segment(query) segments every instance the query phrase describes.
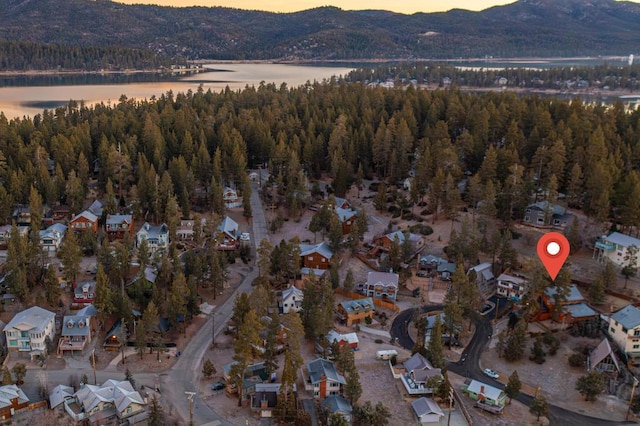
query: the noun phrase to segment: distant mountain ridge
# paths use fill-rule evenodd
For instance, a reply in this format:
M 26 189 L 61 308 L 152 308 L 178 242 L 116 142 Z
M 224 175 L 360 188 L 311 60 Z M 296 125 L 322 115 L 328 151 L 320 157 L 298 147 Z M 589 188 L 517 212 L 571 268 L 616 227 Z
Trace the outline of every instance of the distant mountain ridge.
M 211 8 L 198 7 L 178 8 L 147 5 L 126 5 L 105 0 L 0 0 L 0 40 L 23 40 L 41 43 L 57 43 L 74 46 L 119 46 L 151 49 L 158 53 L 191 58 L 232 59 L 276 59 L 280 60 L 313 59 L 322 60 L 372 58 L 429 58 L 535 56 L 622 55 L 638 52 L 638 35 L 640 31 L 640 4 L 610 0 L 521 0 L 510 5 L 493 7 L 480 12 L 454 10 L 447 12 L 407 15 L 377 10 L 347 11 L 332 7 L 323 7 L 287 14 L 243 10 L 217 7 Z

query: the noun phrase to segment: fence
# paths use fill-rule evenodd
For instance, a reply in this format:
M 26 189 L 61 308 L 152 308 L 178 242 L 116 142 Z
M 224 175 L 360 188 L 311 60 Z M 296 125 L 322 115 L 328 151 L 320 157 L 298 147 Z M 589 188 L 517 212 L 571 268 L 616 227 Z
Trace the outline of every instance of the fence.
M 400 309 L 395 303 L 379 299 L 373 298 L 374 305 L 378 307 L 390 310 L 397 313 Z M 352 299 L 362 299 L 368 297 L 364 295 L 357 293 L 347 291 L 341 288 L 337 288 L 335 291 L 339 294 Z

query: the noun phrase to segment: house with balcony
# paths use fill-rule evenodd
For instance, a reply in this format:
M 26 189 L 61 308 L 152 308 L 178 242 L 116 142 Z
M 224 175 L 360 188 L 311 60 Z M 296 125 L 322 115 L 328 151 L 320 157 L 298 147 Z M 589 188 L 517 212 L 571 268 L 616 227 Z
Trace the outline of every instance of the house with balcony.
M 139 247 L 145 240 L 149 251 L 152 254 L 159 250 L 163 250 L 167 248 L 169 244 L 169 235 L 168 226 L 164 223 L 160 225 L 152 225 L 147 222 L 145 222 L 137 234 L 137 246 Z
M 406 372 L 400 376 L 403 385 L 406 391 L 411 395 L 433 394 L 434 390 L 432 384 L 439 383 L 443 378 L 441 369 L 433 367 L 427 359 L 419 353 L 418 352 L 402 364 Z
M 491 264 L 487 262 L 483 262 L 469 269 L 467 273 L 467 277 L 476 283 L 478 290 L 482 293 L 486 295 L 492 294 L 495 289 L 495 277 L 493 273 L 493 268 Z
M 286 314 L 291 311 L 300 312 L 302 309 L 302 303 L 304 294 L 301 290 L 294 286 L 291 286 L 286 289 L 281 291 L 278 297 L 278 309 L 281 314 Z
M 53 342 L 55 335 L 55 313 L 51 312 L 39 307 L 34 306 L 16 314 L 4 328 L 8 351 L 21 354 L 28 354 L 32 357 L 47 354 L 47 342 Z
M 564 229 L 572 223 L 575 217 L 574 215 L 568 212 L 566 208 L 561 206 L 552 204 L 547 201 L 541 201 L 536 203 L 531 204 L 526 207 L 523 223 L 530 226 L 543 228 Z
M 614 232 L 606 236 L 602 236 L 596 241 L 593 255 L 598 261 L 602 262 L 611 261 L 616 265 L 622 267 L 626 266 L 629 261 L 624 259 L 629 255 L 629 250 L 636 250 L 636 268 L 639 265 L 638 260 L 640 257 L 640 239 L 618 232 Z
M 640 309 L 632 305 L 628 305 L 609 316 L 609 326 L 608 331 L 613 340 L 627 356 L 630 362 L 636 365 L 640 365 Z
M 570 326 L 577 322 L 587 320 L 596 317 L 597 313 L 587 305 L 585 299 L 579 290 L 575 285 L 571 285 L 567 294 L 562 296 L 558 294 L 558 288 L 554 286 L 547 287 L 538 297 L 538 310 L 534 315 L 530 322 L 543 321 L 547 319 L 552 319 L 557 322 Z
M 0 419 L 4 420 L 9 419 L 14 415 L 16 411 L 29 407 L 29 399 L 22 390 L 15 384 L 0 386 Z
M 65 399 L 64 404 L 65 410 L 74 423 L 87 422 L 91 424 L 135 424 L 144 420 L 148 417 L 146 410 L 147 401 L 133 387 L 129 381 L 120 381 L 111 379 L 99 386 L 85 384 L 69 399 Z
M 314 399 L 318 399 L 323 400 L 328 397 L 334 395 L 341 395 L 343 387 L 346 383 L 344 376 L 338 374 L 334 363 L 323 358 L 319 358 L 305 365 L 305 390 L 313 392 Z
M 428 254 L 419 257 L 417 269 L 420 271 L 426 272 L 427 276 L 436 276 L 442 280 L 447 281 L 451 279 L 451 275 L 455 272 L 456 265 L 455 264 L 437 256 Z
M 40 246 L 43 251 L 48 252 L 55 252 L 59 249 L 62 244 L 63 239 L 67 229 L 67 226 L 60 223 L 56 223 L 43 230 L 39 231 Z
M 199 231 L 202 231 L 204 224 L 204 219 L 198 224 L 195 220 L 191 219 L 182 219 L 178 225 L 176 232 L 177 238 L 182 241 L 193 241 L 195 238 L 196 230 L 196 226 L 200 226 Z
M 118 239 L 123 239 L 126 234 L 133 235 L 133 219 L 132 215 L 126 214 L 114 214 L 112 215 L 107 215 L 106 222 L 106 231 L 108 238 L 112 241 Z
M 88 232 L 97 233 L 98 229 L 98 218 L 99 217 L 87 210 L 86 210 L 75 216 L 69 221 L 69 226 L 73 232 Z
M 399 275 L 395 273 L 379 272 L 368 272 L 367 280 L 363 286 L 362 292 L 366 296 L 375 298 L 395 300 L 398 292 L 399 280 Z
M 337 311 L 339 317 L 342 323 L 349 327 L 355 324 L 366 322 L 367 317 L 372 319 L 375 312 L 375 306 L 371 297 L 367 297 L 367 298 L 343 301 L 338 304 Z
M 497 280 L 497 295 L 517 302 L 521 301 L 527 289 L 527 280 L 502 273 Z
M 92 322 L 93 316 L 83 314 L 65 315 L 62 323 L 61 334 L 58 344 L 58 353 L 61 354 L 71 351 L 72 355 L 76 351 L 84 352 L 84 350 L 91 341 L 93 336 L 92 330 L 93 326 Z
M 237 190 L 226 186 L 223 190 L 223 200 L 226 208 L 230 209 L 242 206 L 242 198 L 238 196 Z
M 229 216 L 225 216 L 217 228 L 216 243 L 217 250 L 234 250 L 238 248 L 240 235 L 238 223 L 233 220 Z
M 95 280 L 87 280 L 89 281 L 80 282 L 76 284 L 74 291 L 74 297 L 73 302 L 79 304 L 90 304 L 94 302 L 95 296 L 96 284 Z

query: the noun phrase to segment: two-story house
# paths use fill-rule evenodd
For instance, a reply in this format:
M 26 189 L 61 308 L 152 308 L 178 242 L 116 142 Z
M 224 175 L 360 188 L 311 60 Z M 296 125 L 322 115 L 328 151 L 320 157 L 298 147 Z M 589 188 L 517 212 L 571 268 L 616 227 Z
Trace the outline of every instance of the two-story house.
M 229 216 L 225 216 L 217 228 L 216 242 L 218 250 L 234 250 L 238 248 L 240 235 L 239 227 L 238 223 L 233 220 Z
M 487 262 L 483 262 L 469 269 L 467 273 L 467 277 L 468 277 L 477 284 L 478 290 L 482 293 L 486 295 L 493 293 L 495 286 L 495 277 L 492 271 L 492 265 Z
M 399 275 L 395 273 L 379 272 L 368 272 L 367 280 L 363 287 L 363 294 L 370 297 L 395 300 L 398 291 Z
M 164 223 L 160 225 L 152 225 L 147 222 L 145 222 L 137 234 L 137 244 L 138 248 L 145 240 L 150 253 L 152 254 L 159 250 L 163 250 L 167 248 L 169 244 L 169 235 L 168 226 Z
M 86 210 L 73 217 L 69 223 L 71 230 L 75 232 L 88 232 L 97 233 L 98 229 L 98 217 L 94 214 L 87 210 Z
M 373 318 L 375 311 L 375 306 L 371 297 L 361 299 L 344 301 L 339 303 L 337 309 L 338 315 L 343 323 L 347 326 L 351 326 L 354 324 L 358 324 L 366 321 L 366 318 Z
M 612 314 L 609 319 L 609 333 L 613 339 L 634 365 L 640 364 L 640 309 L 632 305 L 629 305 Z
M 358 212 L 354 210 L 350 209 L 336 208 L 335 211 L 336 215 L 337 215 L 342 227 L 342 234 L 347 235 L 351 232 L 351 228 L 354 222 L 356 221 Z
M 419 256 L 417 269 L 420 271 L 424 271 L 429 276 L 436 276 L 443 280 L 449 280 L 455 271 L 455 264 L 435 255 L 426 254 L 428 255 Z
M 87 280 L 89 281 L 80 282 L 75 285 L 74 294 L 74 298 L 73 302 L 79 304 L 88 304 L 93 303 L 95 298 L 96 282 L 95 280 Z
M 38 355 L 47 353 L 47 341 L 53 342 L 55 334 L 55 313 L 46 310 L 37 306 L 33 306 L 16 314 L 4 328 L 7 344 L 7 348 L 9 352 L 28 353 L 33 357 Z
M 74 351 L 78 351 L 83 352 L 85 348 L 92 340 L 92 316 L 81 314 L 63 316 L 64 317 L 61 330 L 61 337 L 58 344 L 58 353 L 64 353 L 69 351 L 73 354 Z
M 111 215 L 107 215 L 106 222 L 106 230 L 109 240 L 122 239 L 127 233 L 131 235 L 133 234 L 133 219 L 132 215 L 124 214 L 115 214 Z
M 9 242 L 11 238 L 12 229 L 12 225 L 2 225 L 0 228 L 0 250 L 6 250 Z M 27 226 L 17 226 L 17 230 L 19 237 L 26 237 L 30 228 Z
M 17 411 L 28 407 L 29 403 L 29 399 L 22 390 L 15 384 L 0 386 L 0 419 L 10 419 L 15 413 Z
M 305 390 L 312 391 L 315 399 L 324 399 L 332 395 L 341 395 L 343 386 L 347 383 L 343 375 L 338 374 L 334 363 L 323 358 L 319 358 L 306 364 Z
M 317 244 L 300 244 L 300 259 L 302 267 L 315 270 L 326 270 L 330 268 L 330 263 L 334 253 L 326 242 L 322 242 Z
M 302 309 L 302 303 L 304 295 L 302 291 L 294 286 L 291 286 L 281 292 L 278 298 L 278 303 L 279 313 L 286 314 L 290 311 L 300 312 Z
M 401 376 L 401 380 L 407 392 L 411 395 L 432 394 L 434 390 L 432 383 L 442 380 L 441 368 L 434 368 L 432 364 L 423 356 L 419 353 L 415 353 L 413 356 L 403 363 L 405 374 Z
M 41 249 L 46 252 L 55 252 L 59 249 L 62 244 L 63 239 L 67 229 L 67 226 L 60 223 L 55 223 L 46 229 L 39 232 L 40 244 Z
M 384 235 L 379 237 L 374 237 L 373 244 L 383 250 L 388 251 L 395 242 L 402 246 L 407 239 L 412 249 L 412 251 L 416 251 L 421 248 L 424 244 L 423 238 L 419 235 L 411 233 L 405 233 L 401 231 L 396 231 Z
M 229 209 L 239 207 L 242 205 L 242 199 L 238 195 L 237 191 L 234 189 L 226 186 L 223 190 L 223 199 L 225 207 Z
M 515 301 L 521 301 L 523 297 L 526 292 L 527 285 L 527 281 L 522 278 L 516 277 L 503 273 L 498 277 L 497 282 L 497 295 Z
M 574 219 L 574 215 L 568 212 L 566 208 L 558 205 L 551 204 L 547 201 L 543 201 L 528 205 L 525 211 L 525 215 L 523 221 L 524 224 L 536 227 L 563 229 L 572 223 Z
M 100 386 L 85 384 L 74 394 L 72 399 L 65 399 L 65 410 L 75 422 L 87 421 L 92 424 L 98 421 L 102 424 L 134 424 L 140 420 L 147 404 L 146 400 L 133 387 L 129 381 L 121 381 L 109 379 Z
M 618 232 L 614 232 L 606 236 L 601 236 L 595 244 L 594 251 L 594 255 L 600 262 L 610 261 L 619 266 L 624 267 L 630 260 L 626 259 L 631 251 L 635 250 L 636 254 L 636 262 L 635 266 L 638 268 L 640 256 L 640 239 L 624 234 Z
M 547 287 L 538 297 L 538 310 L 530 321 L 532 322 L 545 320 L 550 318 L 566 325 L 571 325 L 579 321 L 587 320 L 596 317 L 597 313 L 587 305 L 585 299 L 579 290 L 575 285 L 571 285 L 567 294 L 559 294 L 557 287 L 553 286 Z

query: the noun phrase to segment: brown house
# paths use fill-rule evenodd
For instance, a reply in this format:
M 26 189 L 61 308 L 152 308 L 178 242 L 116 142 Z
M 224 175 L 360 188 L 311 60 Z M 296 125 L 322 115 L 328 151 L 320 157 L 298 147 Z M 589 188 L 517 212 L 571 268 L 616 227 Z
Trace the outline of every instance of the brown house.
M 300 244 L 301 265 L 305 268 L 326 270 L 329 269 L 331 260 L 333 256 L 333 253 L 328 244 L 324 242 L 312 245 L 304 244 Z
M 28 407 L 29 403 L 29 399 L 19 387 L 15 385 L 7 385 L 3 386 L 0 386 L 0 419 L 10 419 L 16 411 Z
M 339 208 L 336 208 L 335 211 L 338 216 L 340 222 L 342 226 L 342 234 L 345 235 L 349 234 L 351 232 L 351 228 L 354 222 L 356 221 L 357 213 L 355 210 Z
M 128 233 L 132 235 L 133 233 L 133 220 L 132 215 L 127 215 L 115 214 L 113 215 L 108 215 L 106 221 L 106 229 L 107 235 L 110 240 L 121 239 Z
M 558 295 L 556 287 L 549 287 L 542 293 L 538 296 L 538 310 L 534 315 L 530 322 L 543 321 L 548 319 L 552 319 L 567 325 L 571 325 L 577 322 L 590 319 L 595 317 L 598 314 L 586 304 L 583 296 L 575 285 L 570 285 L 568 294 L 561 299 Z
M 86 210 L 81 213 L 73 217 L 69 223 L 69 227 L 75 232 L 90 232 L 97 233 L 98 229 L 98 217 L 94 214 Z
M 397 231 L 378 237 L 374 238 L 373 245 L 381 248 L 384 250 L 389 250 L 394 242 L 397 241 L 400 245 L 404 244 L 407 237 L 414 250 L 420 248 L 424 243 L 422 239 L 419 235 L 410 233 L 407 235 L 401 231 Z
M 366 317 L 372 319 L 375 312 L 375 307 L 372 298 L 368 297 L 363 299 L 342 301 L 338 306 L 337 309 L 340 320 L 347 326 L 351 326 L 354 324 L 358 324 L 366 321 Z

